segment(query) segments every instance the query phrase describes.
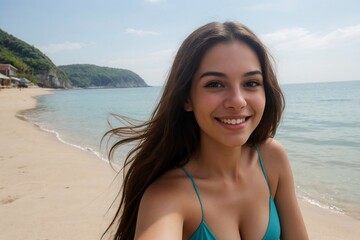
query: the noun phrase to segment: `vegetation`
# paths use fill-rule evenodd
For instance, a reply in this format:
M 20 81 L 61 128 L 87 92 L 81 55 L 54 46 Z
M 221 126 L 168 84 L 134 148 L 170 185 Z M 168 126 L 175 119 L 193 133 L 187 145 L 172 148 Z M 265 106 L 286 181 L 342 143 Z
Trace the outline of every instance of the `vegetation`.
M 92 87 L 144 87 L 148 86 L 142 78 L 130 70 L 113 68 L 96 66 L 97 65 L 83 64 L 74 64 L 70 65 L 59 66 L 59 70 L 60 69 L 68 76 L 71 81 L 73 86 L 85 88 Z
M 24 77 L 36 84 L 40 86 L 55 88 L 70 88 L 70 86 L 87 88 L 88 87 L 144 87 L 148 85 L 145 82 L 140 76 L 129 70 L 95 66 L 96 65 L 80 64 L 61 66 L 57 67 L 46 55 L 36 48 L 0 29 L 0 63 L 5 63 L 10 64 L 18 69 L 17 77 Z
M 37 84 L 38 82 L 37 80 L 33 75 L 25 73 L 18 73 L 17 76 L 19 78 L 25 78 L 31 81 L 32 83 Z
M 46 55 L 36 48 L 17 38 L 11 35 L 0 29 L 0 63 L 8 63 L 14 66 L 18 69 L 19 75 L 25 76 L 30 80 L 34 81 L 37 79 L 34 76 L 38 74 L 50 73 L 56 74 L 58 78 L 69 83 L 69 80 L 66 75 L 59 70 Z

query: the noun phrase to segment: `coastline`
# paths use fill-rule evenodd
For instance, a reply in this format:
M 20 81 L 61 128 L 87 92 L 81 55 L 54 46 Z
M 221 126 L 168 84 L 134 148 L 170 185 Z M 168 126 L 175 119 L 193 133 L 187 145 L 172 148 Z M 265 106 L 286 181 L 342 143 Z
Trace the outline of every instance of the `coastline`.
M 69 146 L 58 141 L 55 135 L 41 130 L 32 124 L 15 116 L 18 112 L 36 107 L 36 101 L 33 97 L 45 94 L 50 94 L 52 90 L 37 88 L 21 89 L 8 89 L 0 91 L 0 115 L 1 119 L 0 134 L 0 239 L 99 239 L 110 220 L 114 209 L 108 210 L 119 188 L 118 178 L 113 182 L 116 174 L 106 162 L 102 161 L 92 154 Z
M 31 88 L 20 91 L 16 89 L 8 89 L 0 91 L 0 116 L 2 122 L 0 128 L 0 201 L 0 239 L 99 239 L 111 218 L 113 209 L 107 214 L 107 210 L 115 197 L 119 188 L 119 181 L 113 182 L 116 173 L 111 168 L 108 164 L 90 153 L 61 143 L 54 134 L 42 131 L 34 125 L 16 117 L 19 112 L 36 107 L 36 101 L 33 97 L 45 94 L 50 94 L 52 90 L 37 88 Z M 299 200 L 301 208 L 310 239 L 357 239 L 360 234 L 360 221 L 344 215 L 328 211 Z

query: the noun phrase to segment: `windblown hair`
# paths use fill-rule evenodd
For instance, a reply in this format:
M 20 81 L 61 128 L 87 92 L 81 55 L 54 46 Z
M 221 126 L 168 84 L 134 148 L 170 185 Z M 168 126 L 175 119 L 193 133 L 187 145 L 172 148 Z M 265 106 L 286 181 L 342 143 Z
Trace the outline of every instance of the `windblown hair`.
M 196 30 L 185 39 L 176 55 L 160 100 L 148 121 L 141 123 L 133 124 L 128 118 L 120 117 L 128 125 L 113 129 L 108 132 L 104 136 L 119 137 L 118 141 L 111 147 L 108 154 L 111 161 L 117 148 L 125 143 L 136 142 L 136 146 L 130 151 L 125 160 L 123 168 L 124 174 L 120 204 L 113 220 L 105 233 L 114 230 L 112 239 L 134 239 L 138 211 L 141 199 L 146 189 L 156 180 L 167 171 L 186 164 L 191 156 L 198 150 L 200 141 L 200 130 L 193 113 L 184 110 L 184 104 L 189 95 L 193 77 L 199 66 L 205 53 L 216 44 L 237 41 L 243 42 L 253 49 L 259 59 L 263 76 L 266 99 L 265 109 L 261 121 L 248 140 L 248 144 L 255 144 L 275 135 L 285 104 L 283 95 L 279 86 L 271 64 L 270 57 L 265 47 L 253 32 L 243 25 L 235 22 L 228 22 L 222 23 L 214 22 L 205 25 Z

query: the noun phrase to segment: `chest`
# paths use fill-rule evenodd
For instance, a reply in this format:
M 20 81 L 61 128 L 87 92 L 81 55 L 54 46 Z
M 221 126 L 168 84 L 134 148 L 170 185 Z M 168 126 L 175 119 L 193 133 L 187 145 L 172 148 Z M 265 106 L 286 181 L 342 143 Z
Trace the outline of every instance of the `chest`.
M 218 239 L 262 239 L 266 231 L 269 222 L 270 208 L 270 193 L 266 182 L 261 173 L 249 177 L 247 181 L 237 185 L 222 183 L 212 183 L 199 181 L 198 188 L 201 200 L 203 211 L 202 215 L 200 203 L 198 199 L 193 199 L 191 208 L 192 216 L 186 223 L 184 227 L 185 231 L 185 235 L 191 236 L 196 230 L 203 219 L 206 224 Z

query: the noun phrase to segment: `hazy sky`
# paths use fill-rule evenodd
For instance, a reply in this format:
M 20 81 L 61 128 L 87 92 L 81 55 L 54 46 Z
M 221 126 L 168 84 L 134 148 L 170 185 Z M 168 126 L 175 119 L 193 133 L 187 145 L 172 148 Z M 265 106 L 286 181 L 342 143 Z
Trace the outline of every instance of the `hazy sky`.
M 270 1 L 198 0 L 42 0 L 0 0 L 0 28 L 9 33 L 42 50 L 57 65 L 87 63 L 112 67 L 129 69 L 137 73 L 150 85 L 161 85 L 165 79 L 173 58 L 181 43 L 188 34 L 203 24 L 213 21 L 224 21 L 233 20 L 241 22 L 257 33 L 269 48 L 277 63 L 277 70 L 280 82 L 285 83 L 360 80 L 360 1 L 356 0 L 300 0 L 289 1 L 281 0 Z

